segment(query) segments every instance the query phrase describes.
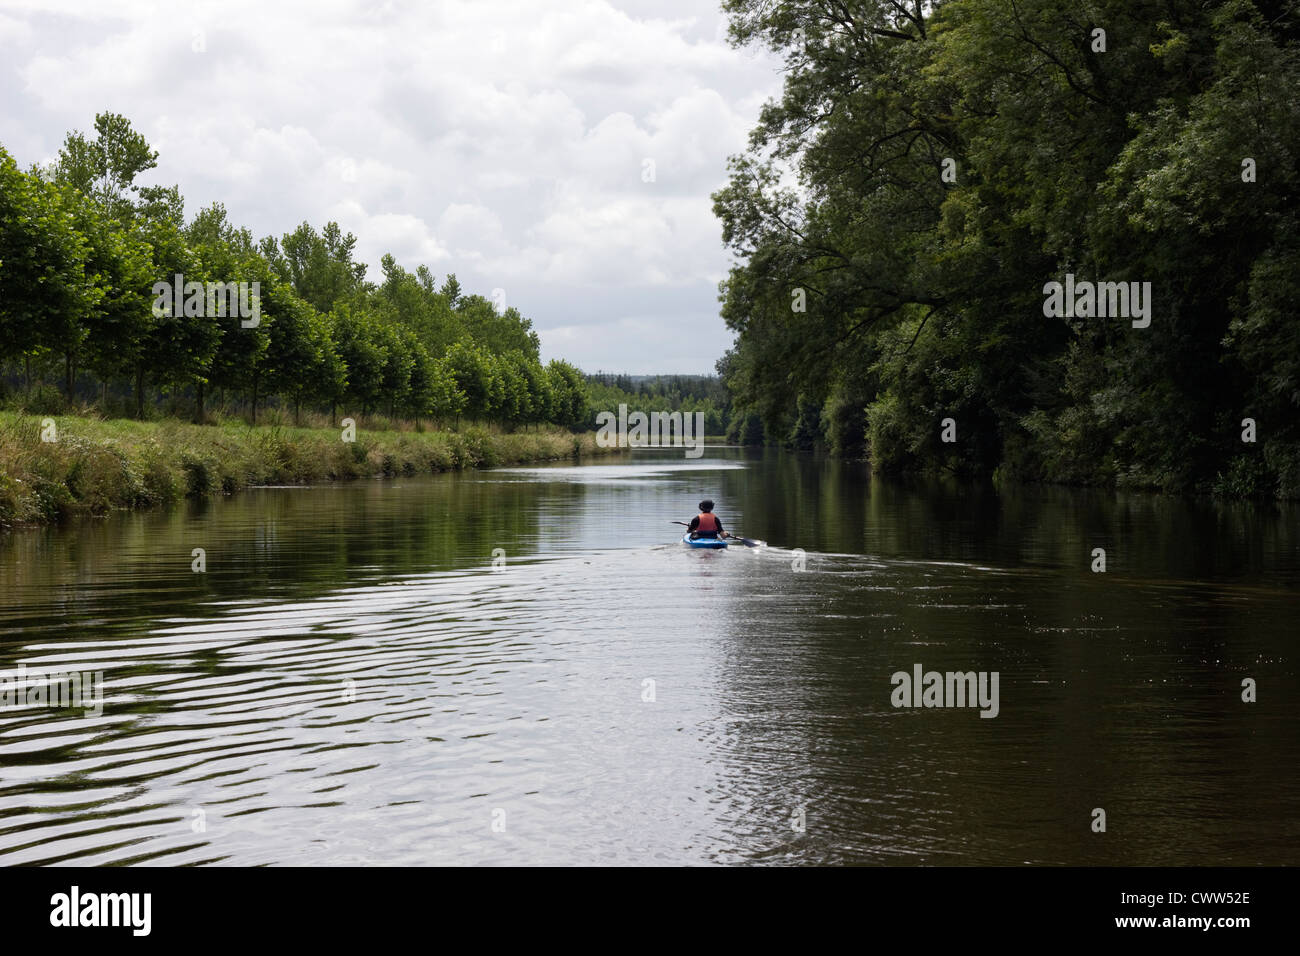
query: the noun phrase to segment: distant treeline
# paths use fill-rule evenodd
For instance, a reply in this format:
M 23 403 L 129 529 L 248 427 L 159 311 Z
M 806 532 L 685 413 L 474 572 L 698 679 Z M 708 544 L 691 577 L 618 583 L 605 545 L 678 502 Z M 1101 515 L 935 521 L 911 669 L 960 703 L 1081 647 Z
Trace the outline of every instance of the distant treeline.
M 592 408 L 596 411 L 617 411 L 620 404 L 627 405 L 629 412 L 683 411 L 689 413 L 702 412 L 705 416 L 705 435 L 720 436 L 726 432 L 729 424 L 730 400 L 726 387 L 718 376 L 680 375 L 634 376 L 602 372 L 586 375 Z
M 30 389 L 34 378 L 54 377 L 68 401 L 130 390 L 137 418 L 163 397 L 186 396 L 198 421 L 215 390 L 226 400 L 238 395 L 252 420 L 266 403 L 355 413 L 452 420 L 467 418 L 509 427 L 548 422 L 575 429 L 593 426 L 586 387 L 579 370 L 562 361 L 540 364 L 538 336 L 518 310 L 464 292 L 452 274 L 439 285 L 425 266 L 409 273 L 386 254 L 380 282 L 366 281 L 366 266 L 353 261 L 355 238 L 331 222 L 319 232 L 306 223 L 279 239 L 261 238 L 231 224 L 221 203 L 201 210 L 187 222 L 178 188 L 138 186 L 138 175 L 156 166 L 157 154 L 124 117 L 106 112 L 96 117 L 94 138 L 72 132 L 51 167 L 24 170 L 0 147 L 0 362 L 12 387 Z M 239 284 L 246 305 L 256 282 L 256 318 L 206 294 L 161 303 L 153 286 L 179 276 L 187 283 Z
M 1300 496 L 1300 10 L 1293 0 L 938 0 L 926 3 L 724 0 L 734 43 L 766 45 L 786 58 L 785 94 L 765 108 L 745 154 L 732 160 L 730 184 L 713 197 L 726 242 L 739 260 L 723 284 L 724 316 L 738 340 L 718 366 L 733 396 L 732 435 L 807 445 L 821 443 L 887 471 L 935 470 L 1084 484 L 1124 484 L 1182 491 Z M 1103 299 L 1093 283 L 1117 283 Z

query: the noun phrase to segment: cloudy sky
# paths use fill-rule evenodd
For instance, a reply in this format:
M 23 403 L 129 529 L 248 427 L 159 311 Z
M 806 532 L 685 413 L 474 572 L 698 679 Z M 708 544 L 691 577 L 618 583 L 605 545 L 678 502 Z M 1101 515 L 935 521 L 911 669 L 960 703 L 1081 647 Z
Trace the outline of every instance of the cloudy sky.
M 725 158 L 742 150 L 762 103 L 780 89 L 778 63 L 764 52 L 730 49 L 716 0 L 317 0 L 309 2 L 133 2 L 129 0 L 0 0 L 0 143 L 23 165 L 52 160 L 69 129 L 90 130 L 97 111 L 124 113 L 161 154 L 149 181 L 180 185 L 188 215 L 216 200 L 256 235 L 284 234 L 305 219 L 318 227 L 332 219 L 354 234 L 373 279 L 384 251 L 409 268 L 427 263 L 437 276 L 453 271 L 470 292 L 504 291 L 506 302 L 534 320 L 546 358 L 565 357 L 590 371 L 707 373 L 732 339 L 718 315 L 717 284 L 729 265 L 708 196 L 725 182 Z

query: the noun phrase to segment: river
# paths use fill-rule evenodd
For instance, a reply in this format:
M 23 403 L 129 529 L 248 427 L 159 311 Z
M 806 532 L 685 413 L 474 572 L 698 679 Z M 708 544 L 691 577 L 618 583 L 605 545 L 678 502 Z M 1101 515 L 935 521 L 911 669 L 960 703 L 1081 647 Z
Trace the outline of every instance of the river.
M 102 673 L 102 708 L 48 707 L 21 700 L 0 711 L 0 864 L 1042 864 L 1300 864 L 1300 731 L 1296 650 L 1300 604 L 1300 513 L 1294 505 L 1230 504 L 1138 494 L 882 480 L 859 466 L 782 452 L 716 448 L 697 461 L 655 450 L 591 464 L 507 468 L 423 478 L 252 490 L 227 500 L 11 533 L 0 540 L 0 667 Z M 997 673 L 997 708 L 895 706 L 894 673 L 922 671 Z M 706 495 L 727 527 L 769 543 L 715 553 L 684 548 L 670 519 L 688 520 Z M 1093 571 L 1095 548 L 1105 549 L 1106 571 Z

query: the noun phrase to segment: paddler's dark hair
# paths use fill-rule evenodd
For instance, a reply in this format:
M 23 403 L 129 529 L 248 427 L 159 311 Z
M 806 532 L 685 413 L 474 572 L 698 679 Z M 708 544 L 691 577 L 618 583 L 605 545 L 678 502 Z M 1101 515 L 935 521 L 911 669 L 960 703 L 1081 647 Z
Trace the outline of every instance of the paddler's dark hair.
M 714 507 L 714 501 L 706 499 L 699 503 L 699 508 L 701 512 L 711 512 Z

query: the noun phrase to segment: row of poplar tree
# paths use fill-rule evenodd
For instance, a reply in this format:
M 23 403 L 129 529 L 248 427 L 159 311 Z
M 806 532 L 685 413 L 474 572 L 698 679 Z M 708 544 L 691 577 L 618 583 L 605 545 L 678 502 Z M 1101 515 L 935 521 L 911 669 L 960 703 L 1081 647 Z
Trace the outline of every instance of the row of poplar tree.
M 213 392 L 241 397 L 254 418 L 266 402 L 313 408 L 449 421 L 465 418 L 513 427 L 544 422 L 577 429 L 591 424 L 587 386 L 579 370 L 560 360 L 543 365 L 530 320 L 479 295 L 465 295 L 453 274 L 439 286 L 424 265 L 410 273 L 386 254 L 380 282 L 366 281 L 366 265 L 354 261 L 355 238 L 331 222 L 319 232 L 306 223 L 281 238 L 254 239 L 249 230 L 232 225 L 222 204 L 212 204 L 186 222 L 179 188 L 139 185 L 139 176 L 157 165 L 157 154 L 120 114 L 98 114 L 93 135 L 69 133 L 53 165 L 25 170 L 0 146 L 0 362 L 24 379 L 57 368 L 69 399 L 89 380 L 103 390 L 131 387 L 137 417 L 164 394 L 189 398 L 200 422 Z M 255 325 L 236 314 L 187 316 L 184 308 L 155 309 L 154 283 L 171 281 L 179 273 L 186 282 L 259 283 L 259 316 Z

